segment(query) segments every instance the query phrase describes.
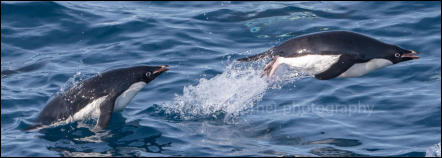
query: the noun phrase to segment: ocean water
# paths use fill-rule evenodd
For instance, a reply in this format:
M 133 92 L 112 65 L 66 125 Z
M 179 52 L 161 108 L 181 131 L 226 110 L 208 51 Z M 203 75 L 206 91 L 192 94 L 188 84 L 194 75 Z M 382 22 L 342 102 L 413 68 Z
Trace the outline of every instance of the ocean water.
M 222 2 L 1 2 L 1 156 L 425 156 L 440 155 L 441 127 L 441 2 Z M 318 80 L 311 76 L 295 72 L 288 67 L 282 67 L 273 79 L 260 78 L 260 74 L 267 61 L 240 63 L 236 59 L 262 52 L 291 38 L 308 33 L 332 30 L 346 30 L 365 34 L 382 41 L 420 52 L 420 59 L 389 66 L 357 78 Z M 122 112 L 114 113 L 108 126 L 104 131 L 93 132 L 85 121 L 34 131 L 22 130 L 30 125 L 53 96 L 98 73 L 117 68 L 139 65 L 160 65 L 169 64 L 170 69 L 143 88 Z

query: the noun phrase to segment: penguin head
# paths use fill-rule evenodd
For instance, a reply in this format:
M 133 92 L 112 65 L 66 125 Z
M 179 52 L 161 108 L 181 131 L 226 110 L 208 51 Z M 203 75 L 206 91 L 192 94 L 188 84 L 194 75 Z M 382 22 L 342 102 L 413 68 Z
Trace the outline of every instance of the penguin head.
M 145 70 L 143 76 L 144 74 L 143 78 L 143 81 L 147 83 L 151 81 L 157 77 L 164 72 L 168 70 L 168 65 L 164 65 L 160 66 L 145 66 L 144 69 Z
M 394 45 L 393 51 L 391 51 L 388 55 L 387 59 L 388 59 L 394 63 L 395 64 L 401 62 L 419 58 L 419 56 L 414 56 L 420 53 L 413 50 L 408 50 L 395 46 Z

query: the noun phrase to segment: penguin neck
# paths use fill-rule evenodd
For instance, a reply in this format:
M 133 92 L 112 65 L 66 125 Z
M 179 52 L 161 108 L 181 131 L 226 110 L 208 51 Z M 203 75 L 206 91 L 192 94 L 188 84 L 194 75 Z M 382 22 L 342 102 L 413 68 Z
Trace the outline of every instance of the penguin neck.
M 123 110 L 133 98 L 146 84 L 146 83 L 141 81 L 139 82 L 133 83 L 130 87 L 117 97 L 114 106 L 114 112 Z

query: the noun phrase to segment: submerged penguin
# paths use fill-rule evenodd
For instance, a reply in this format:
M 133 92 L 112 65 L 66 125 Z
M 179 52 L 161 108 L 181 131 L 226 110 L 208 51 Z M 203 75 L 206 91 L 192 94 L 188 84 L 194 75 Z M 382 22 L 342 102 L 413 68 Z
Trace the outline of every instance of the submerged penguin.
M 320 80 L 326 80 L 334 78 L 353 77 L 358 77 L 385 66 L 405 61 L 419 58 L 416 51 L 403 49 L 398 46 L 388 44 L 366 36 L 357 33 L 345 31 L 329 31 L 305 35 L 293 38 L 278 46 L 274 47 L 267 51 L 260 54 L 244 58 L 238 59 L 240 61 L 254 61 L 266 57 L 270 57 L 273 59 L 265 66 L 263 74 L 271 77 L 280 64 L 288 64 L 296 69 L 311 75 Z
M 99 130 L 105 128 L 110 120 L 113 112 L 122 110 L 143 87 L 162 73 L 168 70 L 167 64 L 162 66 L 139 66 L 126 68 L 122 68 L 108 71 L 85 80 L 52 99 L 41 112 L 36 121 L 36 124 L 27 128 L 28 130 L 52 125 L 65 124 L 71 122 L 90 118 L 94 119 L 98 119 L 94 130 Z

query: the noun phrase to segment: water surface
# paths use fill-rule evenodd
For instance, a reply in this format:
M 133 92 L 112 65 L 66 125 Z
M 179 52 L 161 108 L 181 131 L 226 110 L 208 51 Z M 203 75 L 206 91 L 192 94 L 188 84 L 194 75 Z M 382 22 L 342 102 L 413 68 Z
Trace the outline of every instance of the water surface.
M 440 2 L 1 2 L 1 156 L 424 156 L 430 147 L 440 142 L 441 130 L 441 12 Z M 344 30 L 362 33 L 382 41 L 421 52 L 420 59 L 389 66 L 358 78 L 336 79 L 324 81 L 300 74 L 287 74 L 290 68 L 284 67 L 278 72 L 279 77 L 271 81 L 259 77 L 265 62 L 239 63 L 235 59 L 262 52 L 291 38 L 304 34 L 332 30 Z M 143 88 L 123 112 L 114 113 L 107 129 L 96 133 L 92 132 L 84 121 L 32 132 L 22 130 L 34 121 L 39 113 L 54 95 L 97 73 L 117 68 L 139 65 L 161 65 L 168 64 L 171 69 Z

